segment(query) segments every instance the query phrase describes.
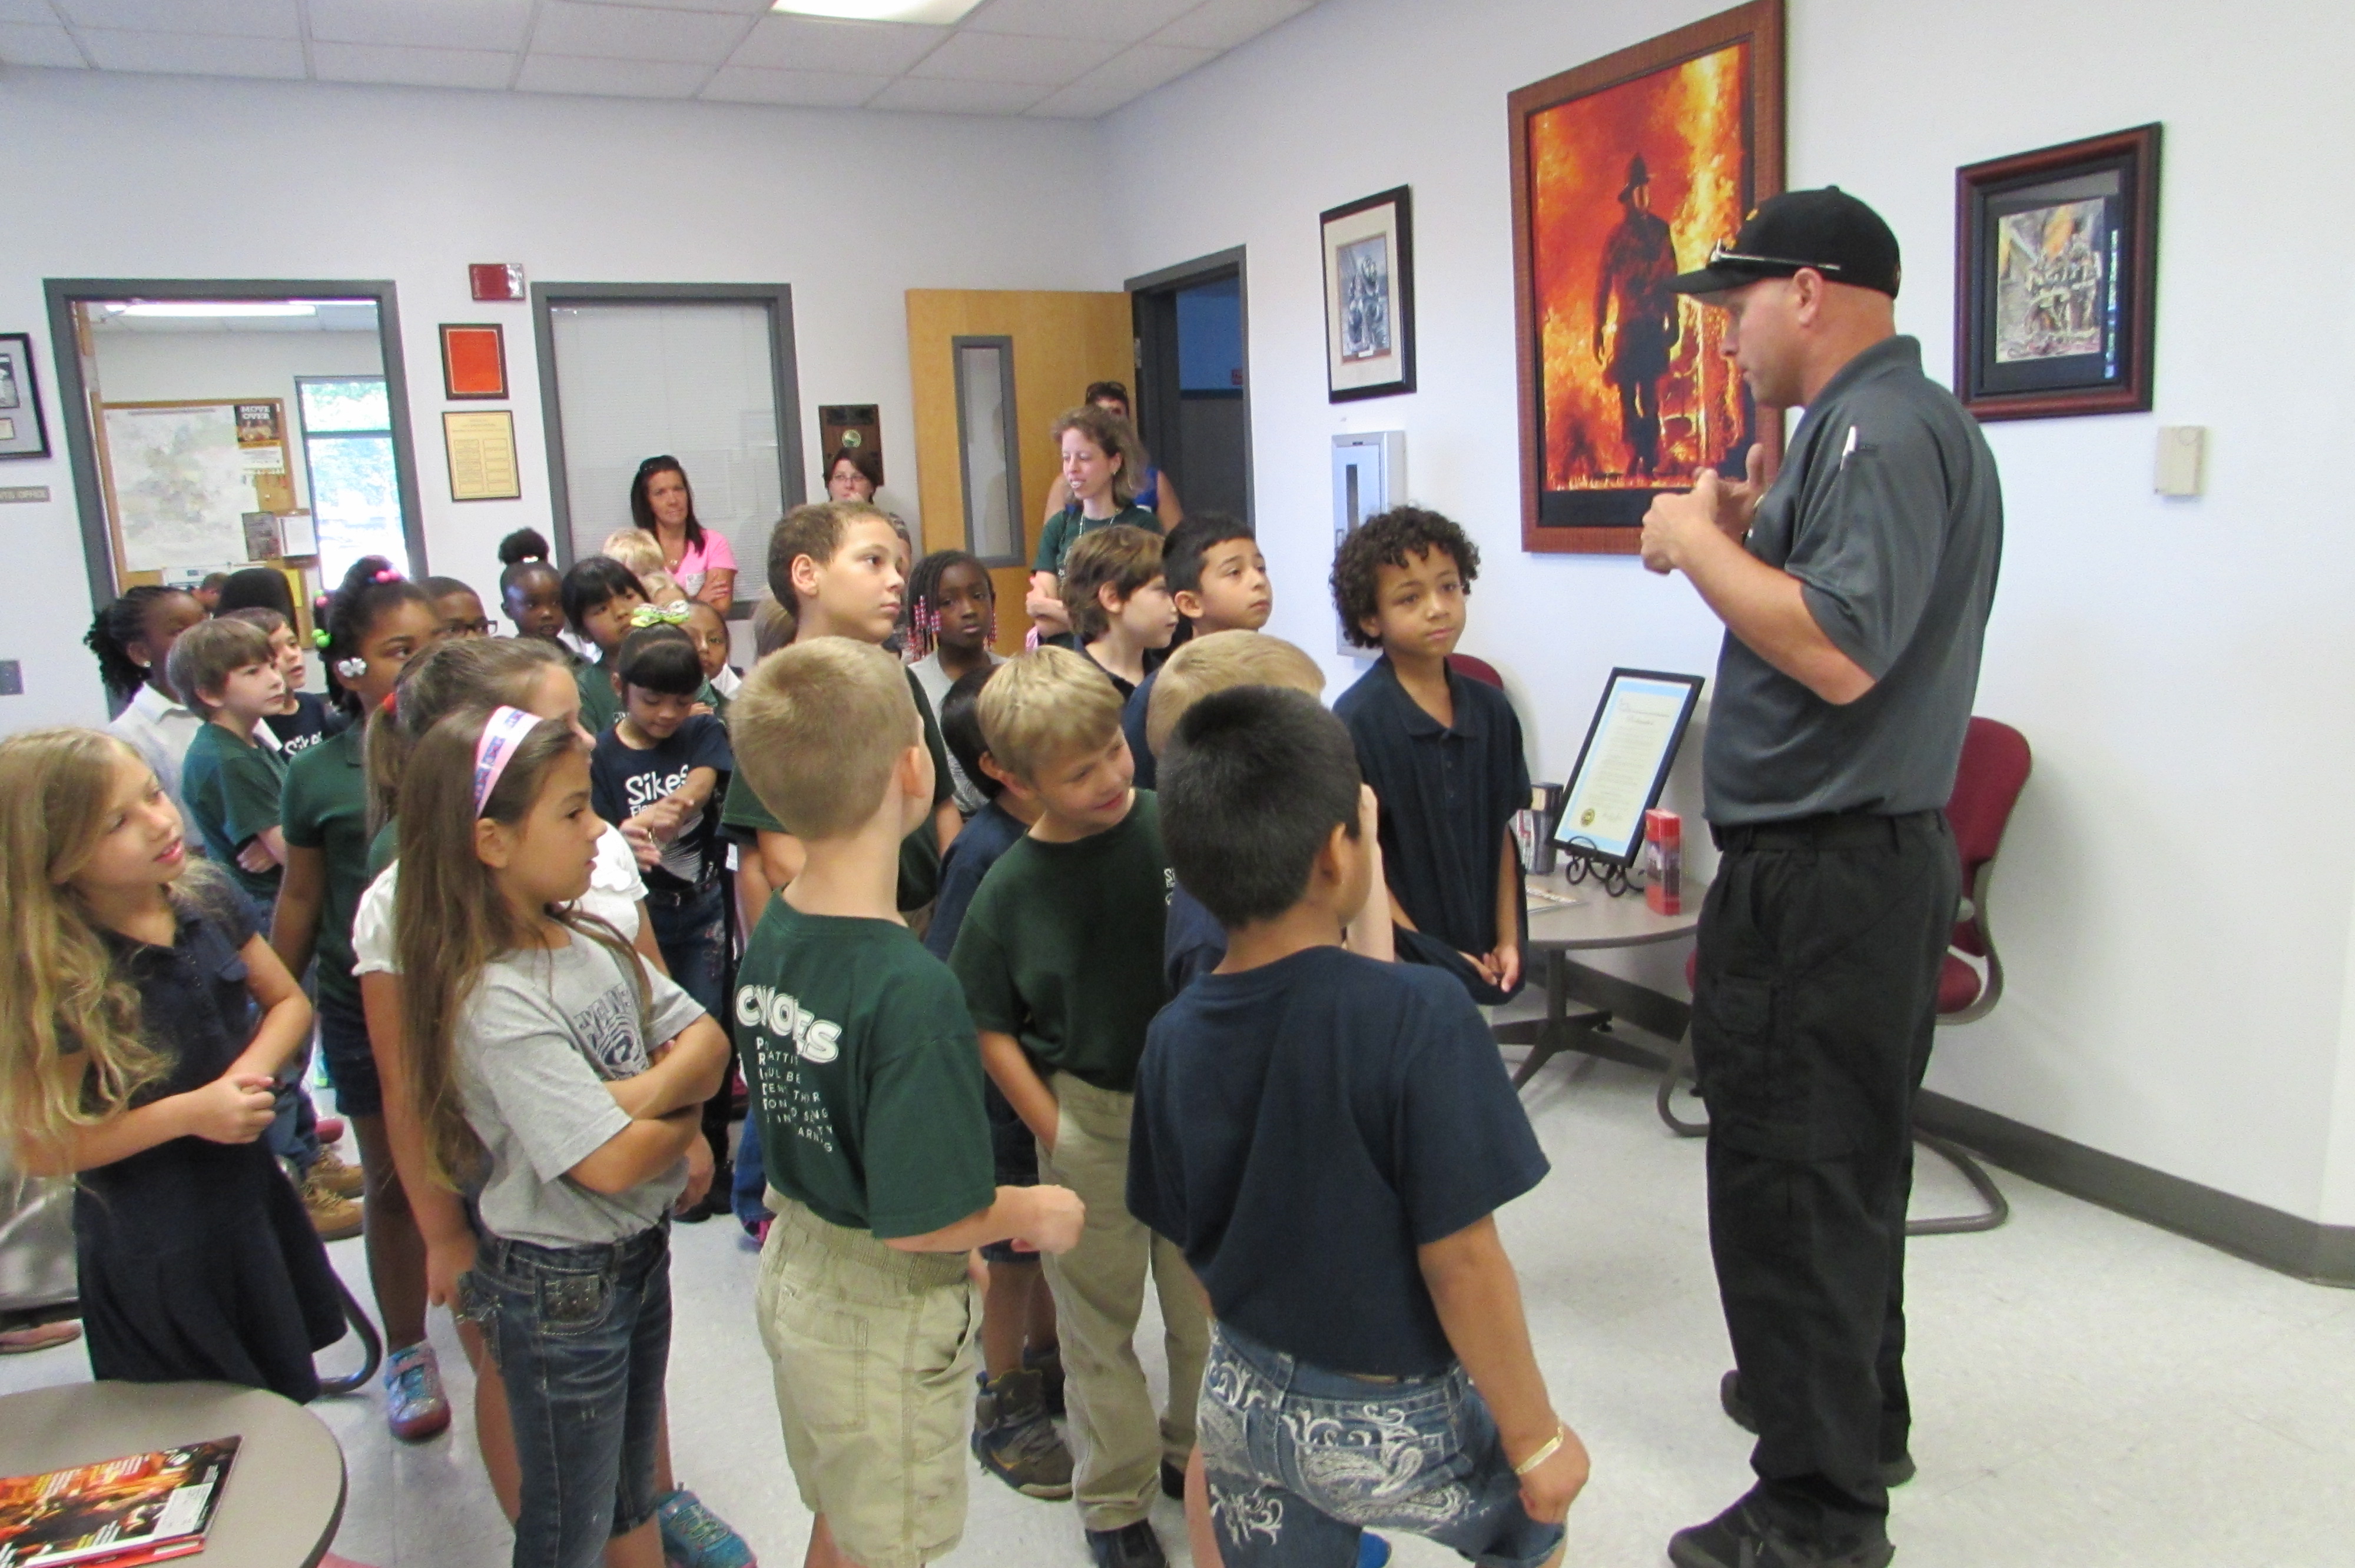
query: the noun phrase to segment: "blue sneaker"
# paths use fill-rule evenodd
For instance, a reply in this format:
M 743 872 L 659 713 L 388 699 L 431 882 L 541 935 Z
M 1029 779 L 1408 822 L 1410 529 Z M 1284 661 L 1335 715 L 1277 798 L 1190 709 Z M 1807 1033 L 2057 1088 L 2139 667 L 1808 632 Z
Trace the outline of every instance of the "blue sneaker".
M 422 1341 L 392 1353 L 387 1361 L 381 1378 L 386 1393 L 388 1424 L 392 1436 L 405 1442 L 420 1442 L 442 1433 L 450 1425 L 451 1414 L 432 1346 Z
M 668 1493 L 658 1502 L 657 1518 L 666 1568 L 757 1568 L 756 1560 L 748 1543 L 687 1489 L 680 1489 Z
M 1358 1556 L 1358 1568 L 1385 1568 L 1391 1559 L 1392 1547 L 1387 1539 L 1371 1531 L 1365 1531 L 1360 1534 Z

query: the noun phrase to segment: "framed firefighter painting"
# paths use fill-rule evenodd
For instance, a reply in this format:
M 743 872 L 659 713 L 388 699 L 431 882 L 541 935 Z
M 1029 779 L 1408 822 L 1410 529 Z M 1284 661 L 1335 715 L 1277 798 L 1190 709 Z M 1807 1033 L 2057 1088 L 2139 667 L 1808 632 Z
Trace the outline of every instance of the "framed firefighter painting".
M 1784 175 L 1784 0 L 1756 0 L 1517 90 L 1508 96 L 1524 550 L 1547 553 L 1637 554 L 1643 515 L 1657 493 L 1689 489 L 1704 468 L 1740 478 L 1752 445 L 1764 440 L 1779 459 L 1781 410 L 1758 408 L 1725 355 L 1722 314 L 1668 290 L 1675 274 L 1698 268 L 1762 198 L 1781 192 Z

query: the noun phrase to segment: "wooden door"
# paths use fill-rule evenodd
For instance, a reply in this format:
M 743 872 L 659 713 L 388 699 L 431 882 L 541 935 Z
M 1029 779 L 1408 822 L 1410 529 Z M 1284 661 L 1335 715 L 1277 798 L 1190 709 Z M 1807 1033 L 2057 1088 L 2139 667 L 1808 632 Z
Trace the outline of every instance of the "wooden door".
M 907 303 L 917 474 L 925 551 L 968 547 L 954 346 L 959 338 L 1004 338 L 1011 340 L 1018 461 L 1015 486 L 1022 561 L 991 568 L 998 603 L 997 645 L 1002 652 L 1018 652 L 1030 624 L 1021 609 L 1041 510 L 1061 462 L 1050 429 L 1059 415 L 1077 405 L 1092 381 L 1131 379 L 1134 359 L 1130 300 L 1126 292 L 910 290 Z

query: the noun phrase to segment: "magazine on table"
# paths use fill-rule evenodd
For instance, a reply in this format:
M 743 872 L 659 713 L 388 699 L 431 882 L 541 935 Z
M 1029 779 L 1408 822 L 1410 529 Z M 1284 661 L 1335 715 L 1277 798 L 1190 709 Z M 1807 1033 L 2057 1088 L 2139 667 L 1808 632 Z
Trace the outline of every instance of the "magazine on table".
M 229 1436 L 31 1476 L 0 1478 L 0 1568 L 129 1568 L 200 1552 L 240 1438 Z

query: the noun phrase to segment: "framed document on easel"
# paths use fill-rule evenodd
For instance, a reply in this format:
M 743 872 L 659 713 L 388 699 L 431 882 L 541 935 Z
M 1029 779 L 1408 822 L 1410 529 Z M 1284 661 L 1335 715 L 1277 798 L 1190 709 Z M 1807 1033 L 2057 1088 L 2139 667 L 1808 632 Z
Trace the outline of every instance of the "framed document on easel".
M 1566 853 L 1604 865 L 1629 866 L 1642 850 L 1646 812 L 1657 805 L 1705 681 L 1700 676 L 1617 668 L 1611 673 L 1565 789 L 1553 839 Z

